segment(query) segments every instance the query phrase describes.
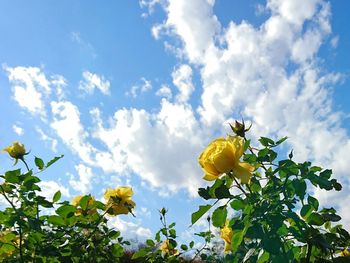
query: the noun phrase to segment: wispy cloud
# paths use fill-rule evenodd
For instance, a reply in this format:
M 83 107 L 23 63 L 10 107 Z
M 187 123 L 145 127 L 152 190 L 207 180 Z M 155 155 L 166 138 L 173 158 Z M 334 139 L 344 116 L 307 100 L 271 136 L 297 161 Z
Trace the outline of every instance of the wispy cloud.
M 100 90 L 103 94 L 108 95 L 110 94 L 110 83 L 102 74 L 101 76 L 94 73 L 92 73 L 88 71 L 84 71 L 82 74 L 83 79 L 81 80 L 79 84 L 79 88 L 89 94 L 92 94 L 96 88 L 97 89 Z

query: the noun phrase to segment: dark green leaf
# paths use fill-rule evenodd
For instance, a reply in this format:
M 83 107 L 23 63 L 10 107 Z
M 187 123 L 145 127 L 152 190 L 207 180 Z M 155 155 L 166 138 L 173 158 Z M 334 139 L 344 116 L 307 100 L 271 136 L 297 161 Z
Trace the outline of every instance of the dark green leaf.
M 272 139 L 265 137 L 261 137 L 259 140 L 259 141 L 262 145 L 266 147 L 275 145 L 275 143 Z
M 180 247 L 182 250 L 187 251 L 188 250 L 188 246 L 184 244 L 183 243 Z
M 198 191 L 199 196 L 200 196 L 206 200 L 213 198 L 210 194 L 209 191 L 209 187 L 205 188 L 199 188 Z
M 170 229 L 169 232 L 170 237 L 175 238 L 176 238 L 176 230 L 174 229 Z
M 325 179 L 329 179 L 330 178 L 332 174 L 332 170 L 331 169 L 327 169 L 323 171 L 320 173 L 320 176 Z
M 317 213 L 313 213 L 307 218 L 307 222 L 312 225 L 316 225 L 319 226 L 323 225 L 325 221 L 321 215 Z
M 324 220 L 334 222 L 340 221 L 341 219 L 342 218 L 338 215 L 334 214 L 322 214 L 322 218 L 323 216 Z
M 319 206 L 319 201 L 315 198 L 309 195 L 308 198 L 308 204 L 309 204 L 313 207 L 315 211 L 317 211 Z
M 313 207 L 311 205 L 307 204 L 303 206 L 300 212 L 300 214 L 303 218 L 307 218 L 312 212 L 313 211 Z
M 42 170 L 44 167 L 45 166 L 43 160 L 41 158 L 37 157 L 35 157 L 35 161 L 34 159 L 35 165 L 39 168 L 37 169 Z
M 269 259 L 269 253 L 267 251 L 261 250 L 258 256 L 258 259 L 256 263 L 264 263 L 268 261 Z

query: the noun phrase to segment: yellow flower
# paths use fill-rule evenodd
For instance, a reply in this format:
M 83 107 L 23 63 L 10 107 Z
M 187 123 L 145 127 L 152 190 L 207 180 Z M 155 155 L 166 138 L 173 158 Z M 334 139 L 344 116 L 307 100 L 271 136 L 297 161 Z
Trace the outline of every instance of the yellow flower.
M 27 154 L 25 148 L 23 144 L 17 141 L 16 142 L 12 142 L 14 143 L 10 146 L 6 147 L 1 151 L 6 152 L 8 152 L 9 155 L 16 160 L 15 165 L 19 159 L 22 160 L 23 160 L 24 155 L 26 155 Z
M 12 232 L 8 230 L 7 230 L 0 232 L 0 244 L 4 243 L 7 244 L 12 245 L 8 248 L 10 249 L 6 252 L 0 252 L 0 258 L 6 258 L 11 256 L 14 254 L 16 247 L 19 247 L 19 236 L 12 234 Z M 22 242 L 23 244 L 23 241 Z
M 221 237 L 224 241 L 225 242 L 224 251 L 225 253 L 229 253 L 231 250 L 231 241 L 233 236 L 233 232 L 230 226 L 229 225 L 229 220 L 226 220 L 226 222 L 224 226 L 221 230 Z
M 350 249 L 348 248 L 344 249 L 341 253 L 341 256 L 344 257 L 350 257 Z
M 202 153 L 199 158 L 199 163 L 204 171 L 206 175 L 202 178 L 209 181 L 215 180 L 224 173 L 228 173 L 232 171 L 234 176 L 239 179 L 240 179 L 241 183 L 245 184 L 249 183 L 251 178 L 254 167 L 249 164 L 245 162 L 241 162 L 240 159 L 242 157 L 244 150 L 244 138 L 237 136 L 229 136 L 227 139 L 223 138 L 219 138 L 211 142 L 207 147 Z
M 94 197 L 91 197 L 90 195 L 90 197 L 87 204 L 87 208 L 84 210 L 80 209 L 82 208 L 77 208 L 75 215 L 87 214 L 92 215 L 90 214 L 95 214 L 97 212 L 96 208 L 92 209 L 91 208 L 95 201 Z M 72 204 L 77 207 L 80 206 L 80 202 L 83 197 L 84 196 L 75 196 L 72 200 Z
M 165 240 L 162 244 L 160 248 L 160 249 L 164 255 L 165 254 L 171 255 L 173 256 L 178 254 L 178 253 L 177 249 L 173 248 L 174 249 L 170 249 L 169 244 L 169 240 Z
M 107 203 L 107 207 L 109 208 L 108 212 L 110 215 L 127 214 L 131 211 L 131 209 L 135 207 L 135 203 L 134 202 L 131 198 L 133 194 L 132 188 L 128 187 L 118 187 L 120 188 L 111 189 L 107 189 L 104 195 L 104 197 Z

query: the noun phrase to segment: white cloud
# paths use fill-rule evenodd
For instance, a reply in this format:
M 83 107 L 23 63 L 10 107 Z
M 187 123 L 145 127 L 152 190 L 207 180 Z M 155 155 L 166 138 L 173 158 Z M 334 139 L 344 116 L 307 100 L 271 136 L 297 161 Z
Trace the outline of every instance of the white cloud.
M 69 183 L 73 189 L 74 189 L 82 194 L 87 194 L 91 191 L 92 187 L 92 181 L 93 177 L 92 170 L 91 168 L 83 164 L 80 164 L 75 166 L 78 175 L 78 179 L 76 179 L 72 174 Z
M 65 197 L 70 198 L 71 196 L 68 189 L 64 186 L 60 184 L 55 181 L 42 181 L 38 183 L 38 184 L 41 189 L 40 195 L 42 195 L 49 200 L 51 200 L 54 194 L 58 191 L 60 191 L 63 197 Z
M 140 221 L 136 222 L 127 221 L 122 219 L 119 217 L 113 217 L 108 220 L 108 225 L 117 229 L 125 239 L 129 240 L 131 239 L 139 241 L 144 241 L 152 237 L 152 233 L 150 229 L 142 227 Z
M 84 90 L 86 93 L 91 94 L 95 91 L 93 90 L 96 89 L 100 90 L 103 94 L 108 95 L 110 94 L 110 83 L 108 80 L 107 81 L 103 75 L 100 76 L 94 73 L 92 73 L 88 71 L 84 71 L 82 74 L 83 79 L 80 81 L 79 85 L 79 89 Z
M 96 125 L 96 129 L 92 136 L 102 141 L 109 150 L 109 154 L 105 154 L 105 158 L 111 157 L 110 166 L 104 165 L 101 168 L 107 171 L 115 171 L 115 166 L 122 169 L 121 171 L 129 170 L 139 175 L 141 179 L 150 184 L 151 186 L 170 190 L 174 192 L 182 188 L 187 188 L 192 195 L 196 195 L 196 190 L 200 183 L 200 177 L 201 173 L 197 163 L 197 157 L 203 145 L 201 139 L 202 133 L 199 129 L 198 124 L 193 114 L 192 108 L 186 104 L 174 104 L 162 98 L 161 108 L 158 113 L 151 114 L 143 110 L 129 109 L 123 109 L 119 110 L 114 114 L 114 118 L 109 127 L 104 127 L 98 113 L 94 116 Z
M 30 113 L 45 116 L 44 98 L 50 94 L 51 90 L 50 83 L 47 79 L 44 73 L 42 73 L 40 68 L 34 67 L 17 67 L 13 68 L 6 66 L 3 66 L 4 70 L 8 73 L 8 77 L 10 82 L 13 86 L 13 91 L 14 99 L 16 100 L 20 107 L 22 107 L 29 111 Z
M 58 145 L 57 139 L 51 137 L 44 132 L 40 127 L 36 127 L 36 131 L 39 135 L 40 140 L 42 140 L 50 143 L 51 148 L 53 152 L 57 152 L 57 143 Z
M 173 82 L 174 85 L 178 88 L 179 92 L 179 93 L 176 98 L 179 102 L 187 102 L 190 97 L 190 96 L 194 90 L 194 87 L 192 83 L 192 71 L 191 67 L 185 64 L 183 64 L 174 70 L 172 74 Z
M 130 95 L 134 98 L 135 98 L 141 93 L 147 92 L 148 91 L 152 89 L 152 85 L 151 81 L 146 79 L 147 78 L 142 77 L 141 80 L 142 83 L 137 85 L 133 85 L 130 90 L 130 91 L 125 94 L 130 96 Z
M 162 97 L 169 99 L 173 98 L 172 97 L 172 92 L 170 88 L 166 85 L 162 85 L 160 89 L 157 90 L 156 95 Z
M 88 164 L 94 163 L 91 158 L 91 154 L 95 151 L 94 147 L 89 144 L 86 140 L 88 137 L 87 131 L 85 131 L 83 126 L 80 121 L 80 113 L 78 109 L 75 105 L 68 101 L 60 101 L 58 102 L 52 101 L 51 106 L 53 117 L 53 119 L 50 125 L 51 127 L 67 146 L 69 146 L 82 160 Z
M 23 135 L 24 131 L 23 128 L 14 124 L 12 127 L 13 131 L 18 135 L 20 136 Z
M 245 119 L 252 120 L 253 124 L 251 136 L 255 138 L 260 135 L 276 137 L 289 136 L 288 145 L 294 149 L 296 160 L 308 159 L 327 167 L 335 167 L 335 177 L 345 180 L 349 165 L 345 159 L 350 153 L 350 141 L 345 129 L 341 127 L 343 114 L 335 111 L 332 105 L 332 87 L 343 78 L 340 74 L 325 71 L 320 67 L 318 53 L 320 48 L 328 39 L 331 33 L 330 19 L 331 17 L 330 4 L 323 0 L 298 1 L 280 0 L 269 0 L 264 8 L 260 7 L 261 10 L 270 11 L 270 17 L 257 28 L 246 21 L 239 23 L 230 22 L 226 28 L 222 28 L 213 12 L 213 1 L 201 1 L 169 0 L 165 8 L 166 16 L 165 22 L 157 26 L 159 38 L 162 34 L 175 35 L 182 45 L 171 44 L 173 49 L 180 48 L 190 64 L 199 69 L 203 90 L 201 97 L 201 104 L 197 109 L 201 120 L 193 120 L 203 129 L 215 131 L 230 119 L 242 114 Z M 336 199 L 341 200 L 346 191 L 336 194 Z

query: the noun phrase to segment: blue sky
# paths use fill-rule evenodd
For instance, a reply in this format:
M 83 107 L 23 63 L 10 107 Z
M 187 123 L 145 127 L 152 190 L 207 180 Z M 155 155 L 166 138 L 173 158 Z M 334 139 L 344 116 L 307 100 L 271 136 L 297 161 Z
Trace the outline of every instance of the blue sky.
M 350 33 L 347 27 L 349 3 L 344 1 L 300 0 L 239 1 L 219 0 L 163 0 L 109 1 L 102 4 L 95 1 L 62 1 L 56 2 L 11 0 L 0 2 L 0 110 L 3 114 L 0 120 L 0 146 L 4 147 L 16 140 L 23 142 L 32 154 L 48 159 L 56 155 L 65 154 L 64 159 L 42 175 L 42 187 L 48 197 L 60 188 L 66 200 L 80 194 L 91 193 L 100 199 L 106 188 L 121 185 L 131 185 L 135 191 L 136 218 L 125 216 L 114 219 L 113 224 L 121 229 L 126 236 L 144 239 L 160 227 L 157 210 L 164 206 L 169 208 L 169 220 L 176 221 L 182 238 L 197 229 L 188 229 L 191 214 L 201 202 L 196 196 L 196 188 L 206 185 L 196 159 L 209 141 L 228 132 L 227 123 L 242 116 L 254 124 L 250 135 L 253 140 L 261 136 L 281 137 L 286 135 L 290 137 L 285 149 L 294 149 L 296 160 L 311 160 L 323 166 L 333 168 L 335 175 L 344 185 L 344 192 L 330 195 L 314 191 L 324 205 L 336 205 L 350 200 L 346 193 L 350 188 L 347 157 L 350 153 L 349 116 Z M 0 155 L 2 171 L 13 168 L 8 156 Z M 340 206 L 340 212 L 346 225 L 350 227 L 350 212 Z

